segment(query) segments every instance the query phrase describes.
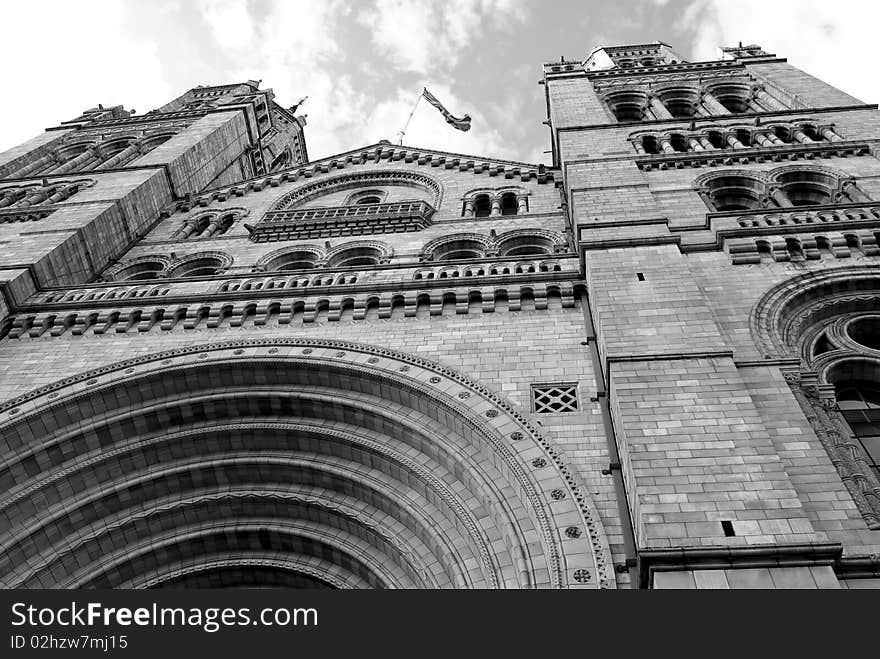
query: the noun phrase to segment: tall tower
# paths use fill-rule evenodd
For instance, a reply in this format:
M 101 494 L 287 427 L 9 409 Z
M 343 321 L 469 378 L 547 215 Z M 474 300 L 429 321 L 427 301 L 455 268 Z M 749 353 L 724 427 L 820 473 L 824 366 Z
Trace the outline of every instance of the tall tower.
M 119 106 L 93 108 L 0 155 L 0 310 L 5 316 L 34 292 L 46 287 L 83 284 L 92 280 L 149 230 L 163 208 L 211 187 L 231 184 L 307 161 L 303 132 L 304 118 L 298 118 L 274 102 L 272 90 L 260 90 L 258 80 L 239 84 L 194 88 L 163 107 L 138 116 Z
M 877 357 L 880 272 L 876 239 L 880 214 L 876 151 L 880 116 L 875 105 L 866 105 L 754 45 L 723 48 L 717 61 L 690 63 L 659 43 L 597 48 L 584 60 L 545 64 L 544 76 L 555 165 L 561 170 L 589 298 L 588 324 L 600 367 L 595 386 L 613 432 L 617 455 L 608 468 L 624 493 L 629 541 L 619 545 L 632 579 L 643 587 L 877 587 L 877 579 L 856 580 L 876 569 L 880 535 Z

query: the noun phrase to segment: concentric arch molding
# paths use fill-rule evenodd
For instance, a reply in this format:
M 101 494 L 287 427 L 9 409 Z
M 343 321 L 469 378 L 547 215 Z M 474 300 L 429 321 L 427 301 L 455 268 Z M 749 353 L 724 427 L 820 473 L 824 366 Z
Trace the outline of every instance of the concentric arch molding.
M 868 311 L 875 309 L 880 299 L 880 265 L 860 265 L 842 267 L 807 273 L 787 279 L 768 290 L 753 307 L 749 320 L 751 334 L 756 345 L 767 358 L 798 357 L 797 343 L 803 328 L 810 324 L 812 318 L 817 314 L 833 315 L 836 307 L 839 311 Z
M 482 443 L 512 487 L 499 483 L 494 493 L 503 509 L 512 511 L 511 518 L 527 516 L 535 531 L 520 531 L 514 521 L 510 537 L 492 540 L 481 536 L 478 528 L 466 530 L 478 540 L 480 559 L 491 574 L 489 587 L 516 587 L 499 571 L 495 555 L 501 541 L 523 555 L 516 560 L 520 586 L 542 585 L 558 588 L 614 588 L 616 584 L 609 549 L 600 518 L 584 486 L 579 484 L 558 448 L 538 431 L 509 401 L 455 370 L 402 352 L 350 342 L 294 338 L 233 341 L 175 349 L 118 362 L 43 386 L 0 405 L 0 437 L 9 430 L 15 434 L 50 410 L 105 393 L 110 397 L 115 387 L 130 386 L 145 377 L 187 378 L 198 372 L 240 364 L 252 369 L 283 363 L 285 369 L 310 368 L 317 372 L 332 371 L 351 378 L 370 378 L 398 392 L 408 392 L 435 407 L 439 415 L 452 419 Z M 405 473 L 418 474 L 418 465 L 393 456 Z M 474 517 L 474 511 L 459 510 L 456 517 L 465 528 Z M 7 493 L 13 497 L 27 489 L 26 484 Z M 371 531 L 388 540 L 389 535 L 371 525 Z M 431 473 L 422 473 L 421 482 L 431 482 Z M 372 441 L 371 450 L 381 455 L 381 447 Z M 524 547 L 537 547 L 541 548 L 531 556 Z M 442 483 L 434 483 L 435 491 L 443 493 Z M 448 510 L 459 504 L 450 499 Z M 474 475 L 483 468 L 474 463 Z M 23 450 L 20 442 L 11 453 Z M 428 431 L 442 435 L 441 428 Z M 401 547 L 401 556 L 411 550 Z

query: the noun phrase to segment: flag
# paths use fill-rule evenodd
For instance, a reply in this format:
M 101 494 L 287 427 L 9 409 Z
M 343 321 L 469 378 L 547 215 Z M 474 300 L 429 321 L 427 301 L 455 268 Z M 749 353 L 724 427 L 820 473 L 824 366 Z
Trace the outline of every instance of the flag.
M 471 117 L 466 114 L 460 118 L 456 117 L 449 112 L 438 99 L 431 94 L 426 88 L 423 88 L 422 97 L 441 112 L 447 122 L 455 128 L 462 131 L 468 131 L 471 126 Z
M 293 113 L 310 97 L 306 96 L 305 96 L 300 99 L 292 106 L 287 110 L 291 113 Z

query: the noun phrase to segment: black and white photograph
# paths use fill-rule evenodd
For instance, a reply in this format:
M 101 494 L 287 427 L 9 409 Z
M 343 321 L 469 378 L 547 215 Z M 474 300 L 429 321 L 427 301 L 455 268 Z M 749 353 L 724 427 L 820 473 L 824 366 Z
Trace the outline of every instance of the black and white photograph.
M 677 591 L 650 597 L 658 609 L 710 596 L 681 590 L 880 590 L 880 102 L 875 3 L 850 1 L 594 0 L 98 0 L 2 1 L 0 148 L 0 588 L 15 605 L 0 615 L 11 627 L 3 650 L 82 649 L 120 654 L 149 647 L 111 626 L 195 626 L 219 638 L 238 625 L 258 644 L 262 629 L 321 626 L 323 590 L 405 590 L 394 606 L 430 608 L 436 590 L 568 590 L 565 607 L 627 606 L 613 591 Z M 288 607 L 259 610 L 255 592 L 287 592 Z M 28 603 L 29 591 L 68 591 L 45 609 Z M 507 594 L 502 626 L 517 627 L 514 594 Z M 74 632 L 40 632 L 53 625 L 90 628 L 77 642 Z M 193 609 L 162 609 L 192 595 Z

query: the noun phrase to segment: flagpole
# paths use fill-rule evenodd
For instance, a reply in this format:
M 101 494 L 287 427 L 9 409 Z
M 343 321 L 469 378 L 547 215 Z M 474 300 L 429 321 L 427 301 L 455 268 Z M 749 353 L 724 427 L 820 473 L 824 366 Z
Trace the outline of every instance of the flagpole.
M 398 145 L 403 146 L 403 138 L 414 114 L 423 96 L 424 88 L 422 93 L 420 92 L 416 101 L 408 117 L 402 130 L 398 134 L 399 138 Z

